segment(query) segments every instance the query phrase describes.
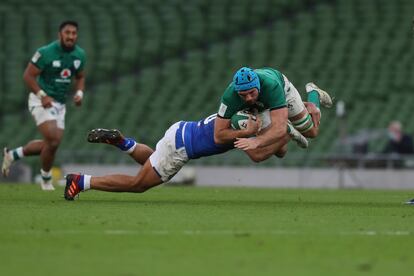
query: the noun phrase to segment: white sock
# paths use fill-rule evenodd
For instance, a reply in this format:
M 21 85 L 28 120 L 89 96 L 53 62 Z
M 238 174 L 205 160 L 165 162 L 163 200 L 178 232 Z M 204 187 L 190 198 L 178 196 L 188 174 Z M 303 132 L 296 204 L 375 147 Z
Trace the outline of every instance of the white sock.
M 83 190 L 85 191 L 90 189 L 90 187 L 91 175 L 84 175 L 84 188 Z
M 133 146 L 125 152 L 129 153 L 127 154 L 132 154 L 136 147 L 138 143 L 135 142 Z
M 23 147 L 22 146 L 17 148 L 16 147 L 16 152 L 18 156 L 20 159 L 24 157 Z
M 19 147 L 13 150 L 8 151 L 9 157 L 14 161 L 18 160 L 24 157 L 23 149 L 22 145 L 21 147 Z
M 52 175 L 50 171 L 47 172 L 42 169 L 39 171 L 41 172 L 41 176 L 44 180 L 48 180 L 52 178 Z

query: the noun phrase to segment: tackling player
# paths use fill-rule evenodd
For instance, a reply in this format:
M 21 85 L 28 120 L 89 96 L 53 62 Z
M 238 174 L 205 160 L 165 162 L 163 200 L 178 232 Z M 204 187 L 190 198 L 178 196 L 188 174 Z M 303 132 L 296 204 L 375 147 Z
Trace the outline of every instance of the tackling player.
M 35 52 L 24 73 L 24 80 L 30 92 L 28 102 L 29 110 L 33 117 L 39 131 L 44 138 L 41 140 L 32 140 L 25 145 L 11 150 L 4 147 L 2 169 L 2 174 L 6 177 L 8 176 L 10 167 L 13 161 L 20 159 L 26 156 L 36 155 L 40 155 L 41 161 L 41 188 L 44 190 L 54 190 L 51 180 L 51 170 L 56 152 L 63 136 L 65 125 L 65 115 L 66 111 L 65 102 L 72 83 L 72 76 L 76 80 L 75 87 L 76 92 L 73 99 L 76 106 L 80 106 L 82 102 L 85 79 L 84 69 L 85 63 L 85 51 L 77 45 L 78 25 L 76 21 L 64 21 L 59 25 L 58 40 L 40 48 Z
M 234 148 L 233 143 L 227 144 L 216 144 L 214 138 L 214 127 L 216 120 L 216 113 L 200 121 L 181 121 L 174 124 L 166 131 L 164 137 L 157 143 L 155 152 L 146 145 L 137 143 L 133 138 L 126 138 L 117 130 L 95 129 L 89 132 L 88 137 L 88 141 L 92 143 L 105 143 L 113 145 L 127 153 L 137 162 L 143 166 L 136 176 L 122 175 L 120 174 L 98 177 L 80 174 L 68 174 L 66 178 L 66 185 L 64 193 L 65 200 L 73 200 L 76 195 L 83 191 L 91 189 L 112 192 L 135 192 L 142 193 L 149 189 L 167 181 L 173 177 L 189 160 L 207 156 L 221 154 Z M 246 152 L 252 160 L 258 162 L 273 156 L 274 150 L 273 145 L 268 146 L 246 151 Z M 243 132 L 245 135 L 256 135 L 260 122 L 256 121 L 250 120 Z M 300 133 L 293 129 L 291 136 L 301 136 Z M 286 136 L 283 142 L 287 143 L 290 137 Z

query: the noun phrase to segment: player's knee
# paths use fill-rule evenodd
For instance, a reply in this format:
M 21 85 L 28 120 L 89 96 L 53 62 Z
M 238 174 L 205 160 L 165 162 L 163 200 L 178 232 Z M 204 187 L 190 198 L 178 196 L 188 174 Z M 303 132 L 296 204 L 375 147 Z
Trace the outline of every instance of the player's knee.
M 45 142 L 45 144 L 51 149 L 56 150 L 59 146 L 61 141 L 59 140 L 61 139 L 47 139 L 43 141 Z
M 131 189 L 130 187 L 131 192 L 138 193 L 142 193 L 150 189 L 150 186 L 146 185 L 143 183 L 142 183 L 141 179 L 135 179 L 130 183 Z
M 256 163 L 258 163 L 265 160 L 264 156 L 262 155 L 253 155 L 249 156 L 252 161 Z
M 278 157 L 279 158 L 283 158 L 286 154 L 288 149 L 286 144 L 285 146 L 284 146 L 277 151 L 274 155 Z
M 307 131 L 301 134 L 304 136 L 308 138 L 313 138 L 317 137 L 319 133 L 319 129 L 315 127 L 313 127 Z
M 138 186 L 140 187 L 135 187 L 133 190 L 134 193 L 142 193 L 146 192 L 149 188 L 147 188 L 144 186 Z
M 144 185 L 140 184 L 141 185 L 133 185 L 131 190 L 133 191 L 131 192 L 138 193 L 143 193 L 149 189 L 150 188 Z

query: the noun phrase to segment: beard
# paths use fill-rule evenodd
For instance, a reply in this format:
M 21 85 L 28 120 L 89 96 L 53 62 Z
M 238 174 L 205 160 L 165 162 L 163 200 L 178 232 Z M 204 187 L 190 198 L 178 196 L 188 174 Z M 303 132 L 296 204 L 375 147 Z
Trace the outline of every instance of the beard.
M 70 46 L 66 45 L 63 39 L 60 39 L 60 43 L 63 50 L 67 52 L 73 51 L 74 47 L 75 49 L 76 41 L 73 41 L 73 44 Z

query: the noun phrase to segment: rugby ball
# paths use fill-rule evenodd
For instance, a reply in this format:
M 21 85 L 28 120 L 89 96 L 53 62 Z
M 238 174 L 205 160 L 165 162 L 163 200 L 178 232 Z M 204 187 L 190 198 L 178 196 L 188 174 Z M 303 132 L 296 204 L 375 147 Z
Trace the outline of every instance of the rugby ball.
M 256 116 L 252 115 L 249 113 L 245 111 L 238 111 L 238 112 L 234 114 L 231 118 L 231 127 L 236 130 L 245 129 L 247 128 L 247 123 L 249 119 L 249 116 L 252 116 L 252 120 L 256 120 Z
M 239 111 L 231 117 L 231 127 L 234 129 L 246 129 L 247 125 L 247 122 L 251 113 L 244 111 Z M 259 131 L 265 129 L 270 126 L 271 122 L 270 113 L 269 109 L 267 109 L 256 115 L 252 115 L 252 119 L 255 120 L 260 119 L 260 123 Z

